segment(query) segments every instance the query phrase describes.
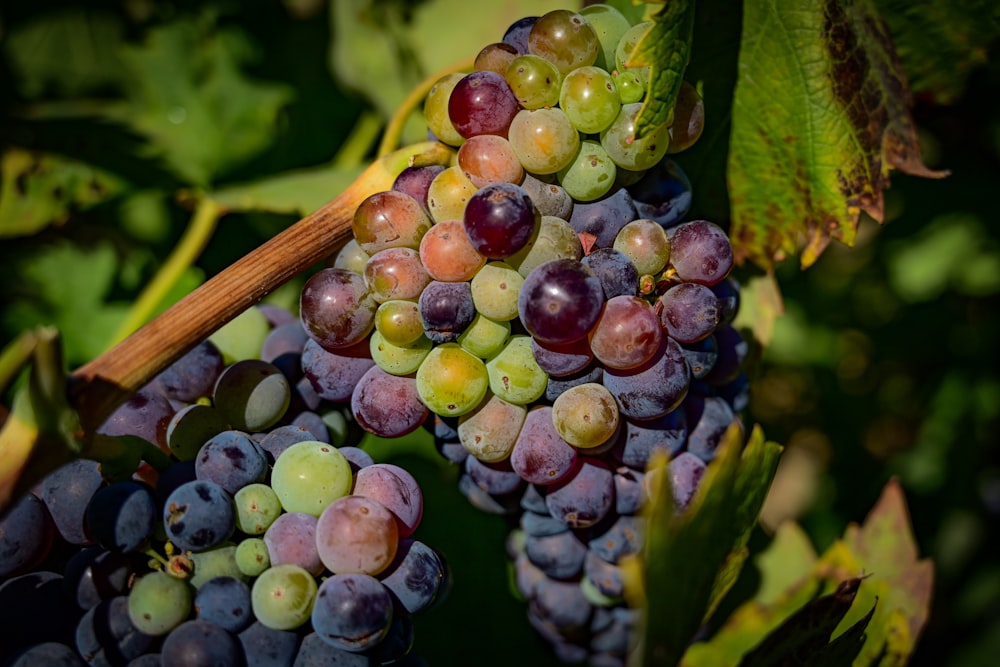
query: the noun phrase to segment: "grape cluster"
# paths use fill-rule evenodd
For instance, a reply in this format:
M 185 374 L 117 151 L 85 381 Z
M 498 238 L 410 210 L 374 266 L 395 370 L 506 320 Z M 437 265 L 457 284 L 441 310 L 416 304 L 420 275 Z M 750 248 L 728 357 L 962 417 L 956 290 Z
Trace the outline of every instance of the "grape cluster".
M 421 664 L 410 652 L 414 635 L 412 616 L 436 602 L 446 590 L 446 564 L 439 554 L 415 537 L 424 510 L 421 489 L 410 473 L 394 464 L 376 463 L 357 443 L 361 434 L 342 405 L 324 399 L 305 373 L 314 373 L 303 326 L 291 312 L 261 306 L 242 315 L 242 345 L 258 330 L 260 358 L 234 360 L 221 342 L 203 341 L 120 407 L 98 430 L 105 435 L 140 437 L 159 454 L 123 475 L 113 475 L 96 461 L 80 458 L 50 473 L 0 520 L 0 624 L 4 626 L 0 663 L 18 665 L 229 665 L 272 666 Z
M 652 451 L 666 451 L 677 508 L 686 508 L 724 433 L 745 405 L 747 382 L 741 368 L 747 347 L 732 323 L 739 305 L 739 287 L 730 276 L 734 252 L 725 231 L 707 220 L 684 220 L 691 203 L 690 183 L 671 155 L 689 147 L 701 133 L 704 109 L 695 88 L 684 83 L 671 124 L 634 138 L 649 72 L 624 62 L 651 23 L 632 25 L 610 5 L 594 5 L 577 12 L 562 10 L 520 20 L 478 54 L 473 72 L 446 75 L 430 89 L 423 110 L 431 136 L 458 149 L 451 166 L 413 166 L 401 173 L 390 190 L 372 195 L 359 206 L 353 220 L 353 239 L 302 290 L 299 313 L 317 362 L 305 373 L 334 400 L 349 401 L 355 422 L 377 437 L 400 437 L 422 427 L 432 430 L 442 455 L 461 466 L 460 489 L 474 505 L 516 522 L 508 544 L 519 592 L 528 602 L 530 621 L 564 661 L 623 665 L 636 615 L 624 602 L 620 561 L 642 546 L 641 508 L 647 493 L 645 471 Z

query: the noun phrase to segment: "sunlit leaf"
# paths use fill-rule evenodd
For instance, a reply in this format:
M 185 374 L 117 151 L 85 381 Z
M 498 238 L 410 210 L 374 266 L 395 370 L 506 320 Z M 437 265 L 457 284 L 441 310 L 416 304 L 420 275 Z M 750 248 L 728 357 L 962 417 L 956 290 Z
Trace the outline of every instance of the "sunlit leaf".
M 73 211 L 85 209 L 113 197 L 124 189 L 125 185 L 121 179 L 96 167 L 65 157 L 9 147 L 0 157 L 0 238 L 30 235 L 48 226 L 66 223 Z
M 690 56 L 694 24 L 695 0 L 675 0 L 664 5 L 653 17 L 653 24 L 643 36 L 628 59 L 627 65 L 631 67 L 649 66 L 649 82 L 647 94 L 635 123 L 635 134 L 637 138 L 660 126 L 672 124 L 674 109 Z
M 784 305 L 779 286 L 772 272 L 753 275 L 744 281 L 740 288 L 740 307 L 733 325 L 739 328 L 747 328 L 752 331 L 755 339 L 763 346 L 769 346 L 772 341 L 776 322 L 780 316 L 784 314 Z
M 881 221 L 884 195 L 891 168 L 928 178 L 946 175 L 924 167 L 909 107 L 910 94 L 885 26 L 869 0 L 812 0 L 794 5 L 773 1 L 745 3 L 738 81 L 733 102 L 733 122 L 728 172 L 733 219 L 731 232 L 739 261 L 748 260 L 765 267 L 800 252 L 803 268 L 814 263 L 832 238 L 852 244 L 862 211 Z
M 362 167 L 321 166 L 314 168 L 287 172 L 248 183 L 231 186 L 212 192 L 211 197 L 227 211 L 264 211 L 291 214 L 301 217 L 313 212 L 348 186 L 362 172 Z

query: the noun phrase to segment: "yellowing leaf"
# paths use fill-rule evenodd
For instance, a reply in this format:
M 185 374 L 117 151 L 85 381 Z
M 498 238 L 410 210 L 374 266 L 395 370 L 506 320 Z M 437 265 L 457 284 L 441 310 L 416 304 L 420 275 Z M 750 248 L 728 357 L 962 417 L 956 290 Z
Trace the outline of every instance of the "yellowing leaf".
M 851 245 L 862 211 L 882 221 L 884 190 L 888 187 L 890 169 L 926 177 L 942 177 L 946 172 L 931 171 L 922 162 L 915 129 L 909 110 L 910 94 L 887 30 L 870 0 L 810 0 L 795 4 L 770 0 L 745 4 L 738 80 L 734 97 L 728 174 L 732 211 L 731 232 L 739 261 L 751 261 L 764 267 L 800 252 L 803 268 L 813 264 L 833 237 Z

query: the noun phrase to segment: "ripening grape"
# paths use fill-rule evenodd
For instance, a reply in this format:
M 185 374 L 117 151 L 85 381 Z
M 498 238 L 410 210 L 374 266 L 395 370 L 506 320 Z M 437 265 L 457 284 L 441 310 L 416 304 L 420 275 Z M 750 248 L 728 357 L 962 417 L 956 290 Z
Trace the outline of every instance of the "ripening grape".
M 636 296 L 620 295 L 608 300 L 599 320 L 590 335 L 590 347 L 595 357 L 607 367 L 613 369 L 624 369 L 635 368 L 650 360 L 659 349 L 663 335 L 658 317 L 648 302 Z
M 488 261 L 471 243 L 461 220 L 444 220 L 433 226 L 421 240 L 420 251 L 420 259 L 429 275 L 435 280 L 445 282 L 458 282 L 468 280 Z
M 613 248 L 626 255 L 634 264 L 639 275 L 655 275 L 664 270 L 670 257 L 670 243 L 667 235 L 662 226 L 653 220 L 643 219 L 637 219 L 625 225 L 619 232 L 614 241 Z
M 323 347 L 329 350 L 350 346 L 364 339 L 374 326 L 374 316 L 377 304 L 369 292 L 362 275 L 343 269 L 323 269 L 314 274 L 305 284 L 300 295 L 300 314 L 303 326 L 310 337 Z
M 346 458 L 332 445 L 318 441 L 304 441 L 293 445 L 284 451 L 274 464 L 271 475 L 271 485 L 285 510 L 291 512 L 302 512 L 318 516 L 330 503 L 350 492 L 353 476 Z
M 458 82 L 463 79 L 464 73 L 451 73 L 445 75 L 434 84 L 428 93 L 424 106 L 424 116 L 429 130 L 439 140 L 452 146 L 460 146 L 464 138 L 455 127 L 451 120 L 448 107 L 451 94 Z
M 536 266 L 553 259 L 567 259 L 578 260 L 583 257 L 583 247 L 575 231 L 565 219 L 550 215 L 542 215 L 535 237 L 520 251 L 504 260 L 525 278 Z
M 193 600 L 193 592 L 187 581 L 173 577 L 162 571 L 155 571 L 137 579 L 130 590 L 128 598 L 128 614 L 134 626 L 140 631 L 148 635 L 158 636 L 165 635 L 185 620 L 190 613 Z
M 609 440 L 616 432 L 619 422 L 619 412 L 614 397 L 603 385 L 596 383 L 585 383 L 566 390 L 554 402 L 552 408 L 552 421 L 559 435 L 571 445 L 581 448 L 591 448 L 600 446 Z
M 388 509 L 375 499 L 359 495 L 348 495 L 334 502 L 320 515 L 316 528 L 316 542 L 320 559 L 328 569 L 336 574 L 357 573 L 376 575 L 388 567 L 391 563 L 398 547 L 398 529 L 396 520 Z
M 541 342 L 557 345 L 571 343 L 587 335 L 599 318 L 604 302 L 604 294 L 600 281 L 591 269 L 581 262 L 567 259 L 555 259 L 540 265 L 529 274 L 521 288 L 518 305 L 519 316 L 526 329 Z
M 520 105 L 526 109 L 535 109 L 555 106 L 559 101 L 559 94 L 563 76 L 556 65 L 541 56 L 526 53 L 513 59 L 503 74 Z
M 466 204 L 477 189 L 459 165 L 454 165 L 447 168 L 437 175 L 431 183 L 428 192 L 428 209 L 433 219 L 437 223 L 447 220 L 462 220 Z
M 584 16 L 568 10 L 553 10 L 540 17 L 532 27 L 528 37 L 528 48 L 530 53 L 541 56 L 552 62 L 564 74 L 583 66 L 591 65 L 596 61 L 600 47 L 597 35 Z
M 508 401 L 490 393 L 487 399 L 469 413 L 460 417 L 457 432 L 462 446 L 473 456 L 484 462 L 493 462 L 503 460 L 509 456 L 519 435 L 526 413 L 525 407 Z
M 392 300 L 416 300 L 431 278 L 422 263 L 420 255 L 417 250 L 407 247 L 382 249 L 371 256 L 364 270 L 364 278 L 370 294 L 375 301 L 380 304 Z
M 525 169 L 536 174 L 553 174 L 568 165 L 578 151 L 580 140 L 579 133 L 564 112 L 558 108 L 542 108 L 538 109 L 522 109 L 515 117 L 510 125 L 508 140 Z
M 473 72 L 464 76 L 455 85 L 448 100 L 448 113 L 452 123 L 459 135 L 466 139 L 477 135 L 492 134 L 506 137 L 508 128 L 514 116 L 520 108 L 515 96 L 503 75 L 487 70 Z
M 456 417 L 467 413 L 477 406 L 485 396 L 490 383 L 484 362 L 455 343 L 446 343 L 434 347 L 416 372 L 417 389 L 421 400 L 430 410 L 439 415 Z
M 403 346 L 410 345 L 422 337 L 424 332 L 417 303 L 407 300 L 390 300 L 381 304 L 376 311 L 374 323 L 376 331 L 388 342 L 394 345 Z
M 431 227 L 431 222 L 420 203 L 410 195 L 400 191 L 388 190 L 369 195 L 356 209 L 352 223 L 353 235 L 363 250 L 370 255 L 387 248 L 405 247 L 415 249 L 419 247 L 420 238 Z
M 523 180 L 524 172 L 521 164 L 506 138 L 495 135 L 479 135 L 468 140 L 459 148 L 457 155 L 458 164 L 475 186 L 481 188 L 494 183 L 507 183 L 518 184 Z
M 474 69 L 478 71 L 487 70 L 503 75 L 505 74 L 509 65 L 519 54 L 516 48 L 508 44 L 502 42 L 498 42 L 487 45 L 480 50 L 474 61 Z
M 501 349 L 511 333 L 511 325 L 509 320 L 495 320 L 487 317 L 477 312 L 473 321 L 459 336 L 457 340 L 460 346 L 481 359 L 487 359 L 492 357 Z
M 581 142 L 579 151 L 572 161 L 558 172 L 559 182 L 574 199 L 585 202 L 593 201 L 605 195 L 614 184 L 617 167 L 604 148 L 600 143 L 592 140 L 585 140 Z
M 544 393 L 547 382 L 547 374 L 538 365 L 532 352 L 530 336 L 515 335 L 508 340 L 502 351 L 488 361 L 486 365 L 492 392 L 507 401 L 520 405 L 527 405 L 541 397 Z

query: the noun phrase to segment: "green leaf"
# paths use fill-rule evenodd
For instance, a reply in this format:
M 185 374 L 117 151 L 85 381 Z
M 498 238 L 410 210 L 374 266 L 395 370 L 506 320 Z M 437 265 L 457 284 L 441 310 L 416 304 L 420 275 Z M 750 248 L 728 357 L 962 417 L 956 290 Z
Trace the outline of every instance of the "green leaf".
M 734 424 L 727 432 L 690 506 L 683 512 L 675 512 L 664 459 L 651 464 L 650 474 L 654 483 L 647 512 L 646 537 L 641 557 L 625 563 L 627 575 L 626 591 L 631 605 L 643 608 L 642 640 L 634 656 L 640 664 L 672 665 L 677 664 L 694 635 L 728 588 L 745 559 L 745 545 L 775 471 L 781 447 L 765 441 L 761 429 L 755 428 L 746 446 L 742 449 L 742 429 Z M 643 591 L 655 591 L 655 595 L 645 595 Z
M 649 82 L 646 97 L 635 123 L 635 137 L 640 138 L 655 128 L 672 123 L 674 109 L 691 53 L 691 44 L 694 27 L 694 0 L 675 0 L 664 5 L 653 17 L 653 24 L 636 46 L 626 63 L 630 67 L 649 66 Z
M 415 3 L 404 0 L 339 0 L 332 3 L 330 16 L 332 31 L 330 58 L 331 69 L 340 82 L 365 96 L 386 120 L 390 118 L 412 88 L 425 78 L 447 67 L 473 59 L 485 45 L 501 41 L 507 27 L 520 18 L 566 7 L 566 3 L 558 0 L 510 0 L 503 2 L 469 2 L 465 0 L 431 0 Z
M 124 182 L 114 175 L 82 162 L 55 155 L 9 147 L 0 157 L 0 238 L 31 235 L 50 225 L 66 224 L 74 210 L 83 210 L 116 196 L 125 188 Z
M 152 30 L 142 44 L 122 49 L 128 73 L 126 91 L 128 104 L 118 108 L 117 114 L 109 113 L 145 136 L 151 144 L 151 157 L 159 157 L 181 179 L 193 185 L 206 186 L 269 146 L 273 141 L 279 113 L 291 97 L 291 90 L 283 85 L 251 80 L 242 69 L 254 56 L 253 48 L 242 31 L 218 26 L 207 15 L 199 20 L 188 18 L 177 19 Z
M 909 91 L 886 28 L 870 0 L 814 0 L 793 4 L 773 1 L 745 3 L 737 88 L 735 92 L 728 171 L 732 209 L 732 233 L 738 261 L 750 261 L 766 268 L 800 251 L 803 268 L 815 262 L 833 237 L 851 245 L 862 210 L 880 222 L 883 216 L 883 191 L 888 187 L 891 168 L 928 178 L 946 175 L 923 166 L 915 128 L 909 112 Z
M 807 576 L 818 556 L 808 536 L 799 524 L 793 521 L 785 521 L 776 528 L 774 537 L 767 549 L 759 554 L 755 560 L 761 575 L 761 583 L 754 599 L 762 604 L 767 605 L 774 603 L 789 589 Z
M 287 172 L 248 183 L 230 186 L 210 193 L 210 197 L 227 211 L 263 211 L 295 215 L 301 218 L 313 212 L 349 186 L 364 169 L 360 166 L 325 165 L 318 167 Z
M 950 104 L 958 101 L 974 69 L 987 62 L 989 48 L 1000 32 L 1000 5 L 990 0 L 952 0 L 948 2 L 901 0 L 875 0 L 889 28 L 897 51 L 913 90 L 916 94 L 928 96 L 937 103 Z

